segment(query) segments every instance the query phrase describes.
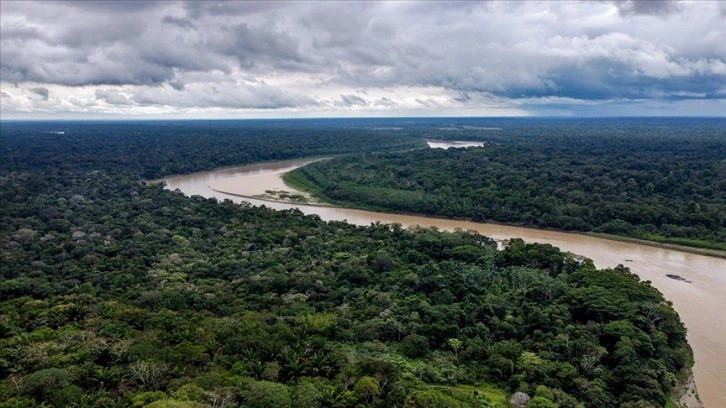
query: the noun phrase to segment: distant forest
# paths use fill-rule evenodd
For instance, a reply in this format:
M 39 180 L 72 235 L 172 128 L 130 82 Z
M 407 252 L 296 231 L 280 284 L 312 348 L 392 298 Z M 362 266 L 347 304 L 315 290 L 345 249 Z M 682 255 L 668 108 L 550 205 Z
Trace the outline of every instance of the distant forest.
M 322 198 L 337 204 L 380 210 L 472 219 L 578 231 L 592 231 L 697 247 L 726 250 L 726 125 L 723 120 L 674 120 L 662 123 L 652 120 L 621 123 L 606 121 L 542 124 L 516 129 L 457 127 L 438 127 L 438 133 L 429 130 L 428 134 L 439 139 L 485 140 L 484 148 L 453 149 L 445 150 L 427 149 L 404 152 L 355 155 L 311 164 L 290 174 L 287 179 L 292 183 L 312 191 Z
M 138 123 L 0 123 L 0 407 L 171 407 L 175 408 L 226 407 L 509 407 L 674 407 L 671 393 L 675 385 L 686 380 L 693 361 L 685 329 L 669 301 L 623 266 L 598 271 L 589 260 L 579 261 L 551 246 L 514 240 L 501 252 L 489 238 L 467 231 L 446 232 L 376 224 L 360 227 L 341 222 L 326 222 L 294 210 L 280 212 L 180 194 L 144 182 L 164 175 L 260 161 L 364 151 L 414 149 L 423 145 L 422 139 L 373 128 L 366 122 L 282 122 Z M 420 150 L 412 155 L 450 155 Z M 369 156 L 386 160 L 403 156 Z

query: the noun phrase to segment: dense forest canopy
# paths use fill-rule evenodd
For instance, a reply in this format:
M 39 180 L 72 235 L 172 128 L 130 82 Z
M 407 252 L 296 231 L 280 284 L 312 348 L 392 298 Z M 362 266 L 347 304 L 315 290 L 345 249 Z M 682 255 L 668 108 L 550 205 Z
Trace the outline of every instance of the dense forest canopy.
M 424 141 L 403 135 L 390 135 L 369 129 L 352 128 L 340 125 L 335 121 L 300 120 L 296 121 L 250 121 L 241 123 L 237 121 L 160 121 L 138 122 L 2 122 L 3 139 L 0 151 L 4 160 L 3 169 L 46 167 L 45 170 L 58 171 L 88 169 L 104 169 L 112 171 L 131 171 L 146 179 L 264 161 L 378 150 L 398 150 L 425 146 Z
M 0 141 L 0 407 L 468 407 L 507 406 L 507 400 L 526 407 L 661 407 L 671 403 L 670 392 L 693 362 L 680 318 L 660 293 L 623 267 L 598 271 L 589 260 L 579 261 L 549 245 L 513 241 L 500 252 L 492 240 L 471 231 L 446 232 L 375 224 L 363 227 L 306 216 L 295 210 L 278 212 L 172 192 L 143 182 L 145 178 L 264 160 L 378 150 L 404 150 L 422 145 L 421 139 L 345 122 L 290 122 L 160 123 L 2 123 Z
M 486 140 L 484 148 L 437 150 L 418 150 L 406 152 L 352 156 L 312 164 L 291 174 L 288 178 L 332 202 L 375 209 L 502 222 L 579 231 L 593 231 L 686 245 L 726 250 L 726 123 L 722 120 L 666 120 L 661 123 L 641 120 L 622 123 L 607 121 L 560 123 L 543 123 L 520 129 L 463 126 L 438 128 L 437 138 Z

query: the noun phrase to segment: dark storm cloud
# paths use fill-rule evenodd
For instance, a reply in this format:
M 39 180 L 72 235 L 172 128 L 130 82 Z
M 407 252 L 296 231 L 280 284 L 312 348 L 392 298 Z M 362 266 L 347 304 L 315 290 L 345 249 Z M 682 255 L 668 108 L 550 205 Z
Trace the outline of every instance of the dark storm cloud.
M 656 15 L 667 15 L 678 11 L 680 8 L 679 2 L 674 0 L 616 0 L 615 3 L 619 10 L 624 15 L 635 15 L 639 14 Z
M 83 0 L 67 0 L 63 1 L 55 1 L 55 3 L 64 5 L 82 10 L 106 14 L 109 13 L 133 13 L 141 11 L 145 11 L 162 6 L 166 1 L 140 0 L 99 0 L 95 1 Z
M 389 98 L 385 97 L 383 97 L 378 100 L 374 101 L 374 106 L 390 107 L 399 105 L 396 102 Z
M 184 1 L 183 5 L 190 15 L 195 18 L 206 15 L 221 16 L 228 16 L 253 15 L 268 12 L 272 10 L 284 8 L 290 8 L 291 3 L 268 1 Z
M 148 9 L 151 5 L 134 2 L 114 4 L 83 2 L 60 2 L 42 5 L 54 10 L 57 15 L 46 9 L 38 12 L 39 3 L 17 2 L 3 6 L 3 16 L 15 15 L 24 17 L 4 20 L 1 28 L 2 40 L 0 51 L 0 71 L 3 81 L 20 82 L 32 82 L 76 86 L 106 84 L 154 84 L 163 82 L 173 76 L 173 67 L 163 66 L 140 58 L 135 42 L 127 43 L 123 38 L 130 33 L 143 32 L 143 21 L 136 16 L 129 17 L 126 13 L 108 15 L 103 12 L 109 10 L 115 11 Z M 34 18 L 32 13 L 46 13 Z
M 184 90 L 185 86 L 185 83 L 181 81 L 177 80 L 172 80 L 174 81 L 170 81 L 169 84 L 172 88 L 178 91 L 180 91 Z
M 19 50 L 10 49 L 4 47 L 0 72 L 3 81 L 18 82 L 31 82 L 72 86 L 103 85 L 122 85 L 126 84 L 143 85 L 151 85 L 160 84 L 174 77 L 174 71 L 172 67 L 156 64 L 138 59 L 136 55 L 123 49 L 111 50 L 104 55 L 105 59 L 97 62 L 81 62 L 82 58 L 74 53 L 70 53 L 54 61 L 42 60 L 38 54 L 29 55 Z M 123 64 L 116 63 L 123 60 Z
M 226 28 L 220 40 L 209 44 L 217 50 L 227 55 L 232 55 L 238 58 L 241 65 L 245 68 L 255 67 L 258 63 L 263 62 L 273 65 L 283 66 L 289 64 L 303 63 L 305 59 L 299 51 L 297 42 L 288 33 L 273 31 L 266 27 L 252 27 L 245 23 Z
M 342 108 L 399 107 L 405 103 L 395 97 L 396 90 L 435 89 L 437 96 L 413 95 L 406 100 L 413 107 L 445 108 L 446 102 L 460 106 L 476 106 L 492 96 L 502 101 L 532 98 L 560 98 L 593 101 L 652 98 L 667 99 L 723 99 L 726 78 L 726 47 L 722 25 L 725 5 L 705 2 L 642 1 L 616 0 L 577 2 L 240 2 L 106 1 L 0 2 L 2 23 L 0 27 L 0 77 L 3 83 L 25 84 L 26 89 L 47 89 L 48 85 L 72 87 L 100 87 L 90 91 L 93 101 L 116 106 L 159 106 L 275 109 L 318 106 L 322 103 Z M 358 88 L 373 91 L 364 98 L 354 94 Z M 52 87 L 54 101 L 61 94 Z
M 7 41 L 14 40 L 12 41 L 24 42 L 29 40 L 42 39 L 47 41 L 47 37 L 44 36 L 38 28 L 23 25 L 16 23 L 8 23 L 7 25 L 3 25 L 2 32 L 3 39 Z
M 30 89 L 31 92 L 37 95 L 41 96 L 42 99 L 46 101 L 49 99 L 49 94 L 50 94 L 48 89 L 43 87 L 37 87 Z
M 364 106 L 368 105 L 368 104 L 365 99 L 355 95 L 340 95 L 340 98 L 342 102 L 341 106 Z
M 188 18 L 182 17 L 177 17 L 169 15 L 163 16 L 162 22 L 178 26 L 179 27 L 187 29 L 197 29 L 196 25 Z
M 14 4 L 7 9 L 28 16 L 2 24 L 2 43 L 0 68 L 3 80 L 18 82 L 26 81 L 74 86 L 93 85 L 153 85 L 169 82 L 180 84 L 177 74 L 189 71 L 207 72 L 216 70 L 228 72 L 238 65 L 248 72 L 305 69 L 310 60 L 299 51 L 297 40 L 284 30 L 276 30 L 269 24 L 262 22 L 193 20 L 190 16 L 167 13 L 166 7 L 179 6 L 173 11 L 183 14 L 184 8 L 172 2 L 80 2 L 49 2 L 42 5 L 57 9 L 61 16 L 39 16 L 35 22 L 32 13 L 36 11 L 38 3 L 26 3 Z M 219 4 L 206 4 L 189 3 L 187 7 L 212 12 L 221 8 L 259 9 L 264 10 L 267 6 L 223 2 Z
M 723 99 L 726 88 L 717 86 L 723 83 L 723 75 L 689 75 L 661 78 L 655 78 L 643 75 L 633 75 L 632 68 L 628 65 L 608 60 L 602 60 L 585 67 L 581 66 L 561 67 L 543 75 L 548 86 L 540 87 L 511 87 L 501 92 L 493 92 L 497 95 L 515 98 L 534 98 L 550 96 L 583 100 L 634 99 Z
M 463 102 L 463 103 L 467 102 L 471 100 L 471 96 L 466 92 L 460 92 L 460 94 L 459 95 L 454 97 L 453 99 L 458 102 Z

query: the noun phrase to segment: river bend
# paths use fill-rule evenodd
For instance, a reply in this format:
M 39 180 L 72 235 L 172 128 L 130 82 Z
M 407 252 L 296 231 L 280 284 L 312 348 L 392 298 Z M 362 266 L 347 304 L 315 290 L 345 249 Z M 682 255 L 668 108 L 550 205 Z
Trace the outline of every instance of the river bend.
M 578 234 L 492 224 L 375 212 L 326 206 L 312 206 L 259 200 L 251 197 L 264 195 L 267 190 L 295 191 L 283 183 L 281 175 L 314 160 L 302 159 L 246 166 L 166 178 L 162 180 L 170 190 L 179 190 L 185 194 L 230 199 L 236 202 L 244 201 L 277 209 L 297 208 L 307 214 L 317 214 L 325 221 L 338 220 L 360 225 L 368 225 L 373 222 L 399 223 L 405 226 L 432 226 L 448 230 L 456 229 L 473 230 L 496 240 L 518 237 L 530 242 L 549 243 L 563 250 L 591 258 L 599 268 L 613 267 L 619 264 L 627 266 L 643 280 L 648 280 L 671 301 L 688 329 L 688 340 L 694 351 L 695 359 L 694 374 L 700 397 L 707 408 L 726 407 L 726 292 L 726 260 L 640 244 L 615 241 Z M 677 275 L 688 281 L 670 279 L 667 274 Z

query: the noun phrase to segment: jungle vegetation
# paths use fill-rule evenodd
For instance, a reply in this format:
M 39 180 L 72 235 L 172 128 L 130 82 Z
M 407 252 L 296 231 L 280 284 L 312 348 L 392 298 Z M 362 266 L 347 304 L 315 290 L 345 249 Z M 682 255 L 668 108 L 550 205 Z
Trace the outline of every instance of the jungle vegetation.
M 360 154 L 312 164 L 289 173 L 287 180 L 318 195 L 322 199 L 341 205 L 404 213 L 411 213 L 587 232 L 598 232 L 667 243 L 726 251 L 726 124 L 720 121 L 695 122 L 687 120 L 661 123 L 651 120 L 631 123 L 600 121 L 554 125 L 547 123 L 530 127 L 530 135 L 522 129 L 505 131 L 458 128 L 429 135 L 439 138 L 463 138 L 485 140 L 485 147 L 461 149 L 425 149 L 403 152 Z
M 172 192 L 143 181 L 178 171 L 193 171 L 256 161 L 381 149 L 398 150 L 419 146 L 420 139 L 325 124 L 300 123 L 61 123 L 1 123 L 0 143 L 0 407 L 481 407 L 514 405 L 530 407 L 661 407 L 670 403 L 669 392 L 692 364 L 692 354 L 679 316 L 657 290 L 622 266 L 598 271 L 590 260 L 580 261 L 550 245 L 514 241 L 500 252 L 493 241 L 472 231 L 446 232 L 377 224 L 361 227 L 341 222 L 325 222 L 294 210 L 280 212 Z

